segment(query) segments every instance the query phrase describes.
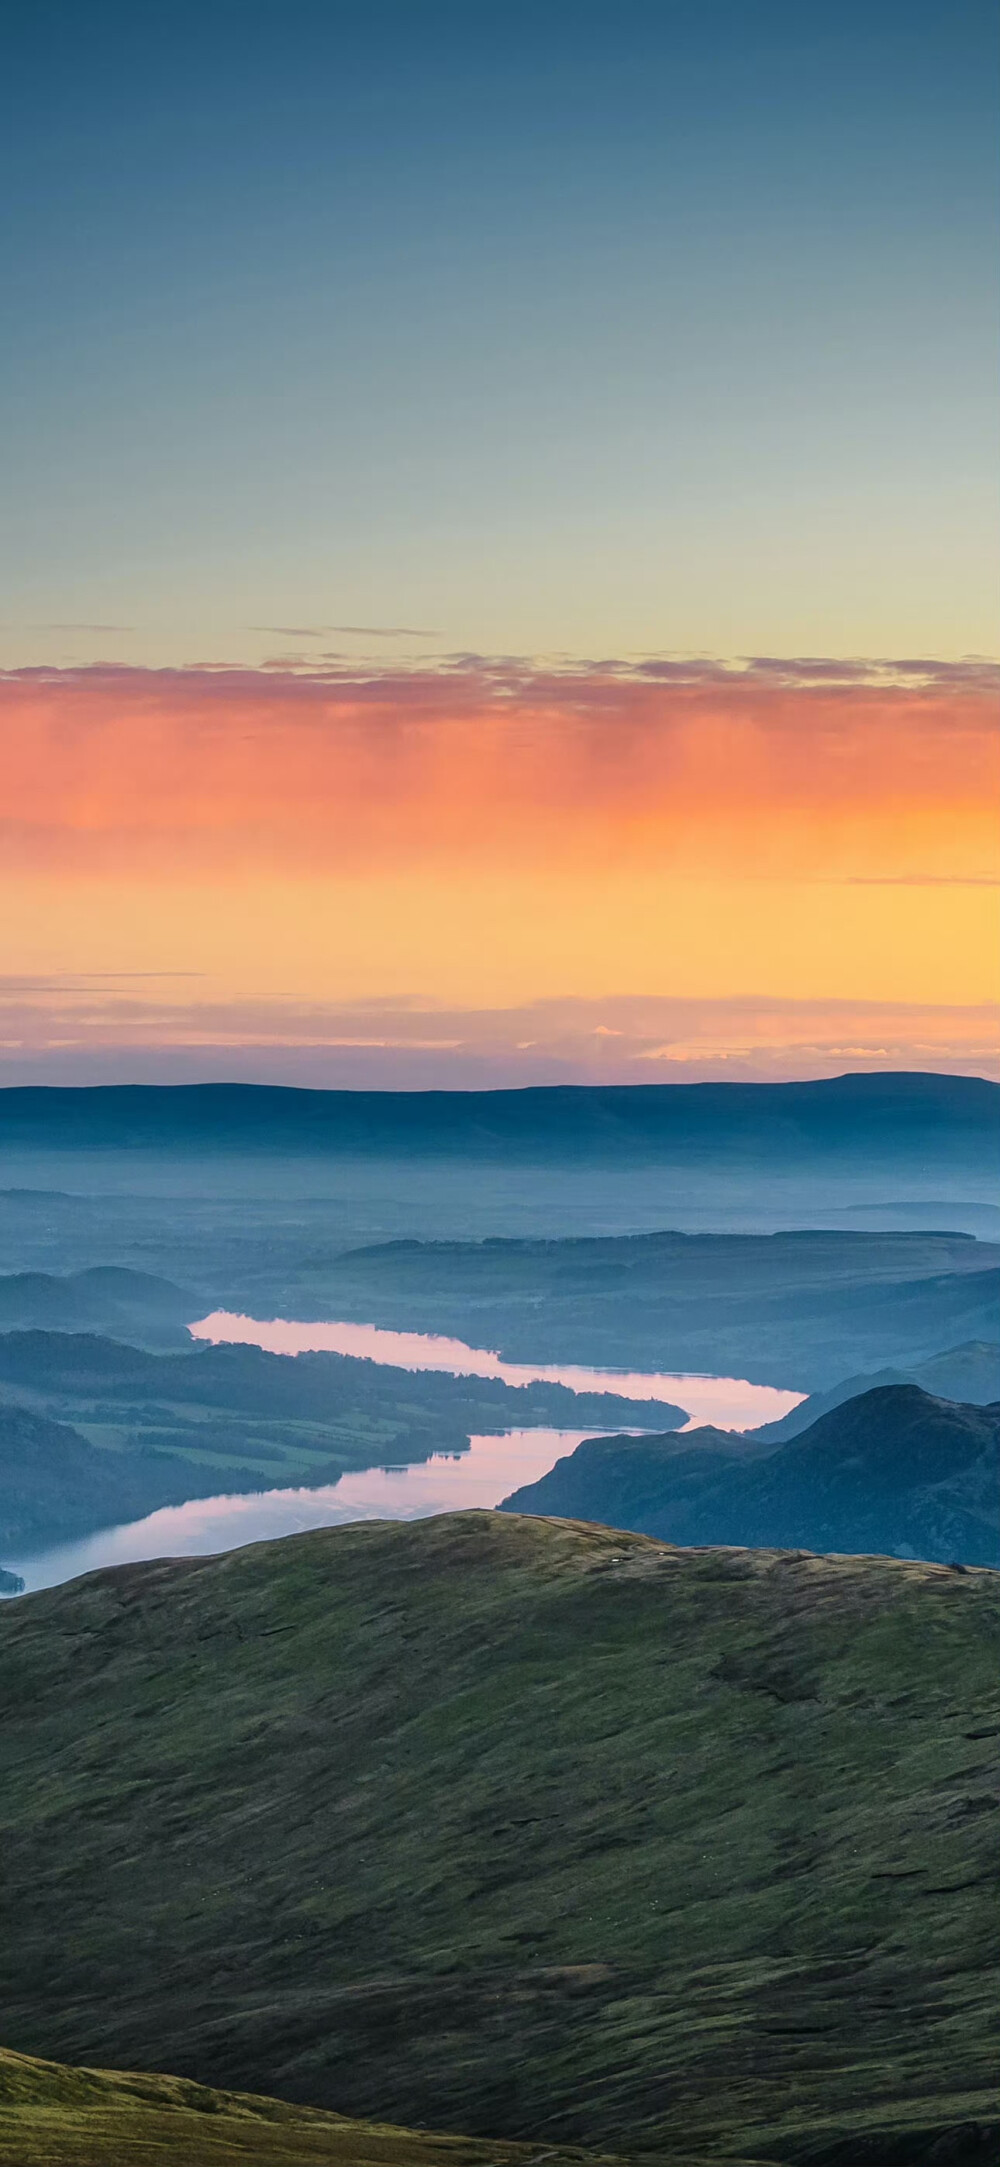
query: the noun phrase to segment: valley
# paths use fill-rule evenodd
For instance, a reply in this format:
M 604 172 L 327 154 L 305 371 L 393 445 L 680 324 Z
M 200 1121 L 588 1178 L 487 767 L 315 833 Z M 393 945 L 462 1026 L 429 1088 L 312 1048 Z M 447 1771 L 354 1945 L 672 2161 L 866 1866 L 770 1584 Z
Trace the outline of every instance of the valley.
M 16 0 L 3 11 L 3 588 L 0 639 L 0 2167 L 1000 2167 L 1000 872 L 995 450 L 996 1 L 824 0 Z
M 996 1987 L 992 1913 L 1000 1741 L 997 1487 L 1000 1245 L 969 1168 L 983 1139 L 955 1124 L 955 1093 L 877 1091 L 723 1103 L 729 1130 L 642 1142 L 642 1122 L 703 1119 L 708 1101 L 580 1102 L 561 1163 L 494 1106 L 441 1109 L 226 1100 L 227 1118 L 273 1128 L 227 1155 L 212 1140 L 221 1100 L 6 1104 L 9 1181 L 0 1209 L 0 1721 L 5 1744 L 0 2162 L 9 2167 L 131 2167 L 147 2160 L 359 2167 L 579 2167 L 609 2161 L 695 2167 L 988 2167 L 1000 2133 L 989 2018 Z M 388 1122 L 381 1147 L 362 1159 L 349 1121 L 335 1146 L 288 1130 L 299 1118 Z
M 613 1423 L 681 1426 L 687 1410 L 664 1399 L 632 1400 L 609 1393 L 576 1392 L 545 1379 L 512 1388 L 498 1378 L 470 1378 L 393 1368 L 365 1359 L 314 1352 L 290 1358 L 245 1345 L 190 1346 L 185 1353 L 162 1354 L 92 1334 L 6 1331 L 0 1339 L 0 1555 L 37 1549 L 198 1497 L 335 1483 L 347 1472 L 468 1452 L 471 1432 L 525 1428 L 604 1428 Z

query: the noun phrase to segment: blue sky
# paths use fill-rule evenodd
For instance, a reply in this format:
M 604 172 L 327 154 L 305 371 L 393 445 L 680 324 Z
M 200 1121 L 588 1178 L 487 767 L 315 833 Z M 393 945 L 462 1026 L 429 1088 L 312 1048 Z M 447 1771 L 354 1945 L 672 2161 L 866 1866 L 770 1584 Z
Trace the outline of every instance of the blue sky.
M 995 647 L 995 29 L 992 6 L 852 5 L 364 5 L 44 5 L 6 10 L 8 97 L 0 180 L 9 211 L 2 263 L 8 310 L 0 389 L 10 422 L 0 543 L 5 594 L 0 660 L 202 661 L 317 652 L 631 652 L 965 654 Z

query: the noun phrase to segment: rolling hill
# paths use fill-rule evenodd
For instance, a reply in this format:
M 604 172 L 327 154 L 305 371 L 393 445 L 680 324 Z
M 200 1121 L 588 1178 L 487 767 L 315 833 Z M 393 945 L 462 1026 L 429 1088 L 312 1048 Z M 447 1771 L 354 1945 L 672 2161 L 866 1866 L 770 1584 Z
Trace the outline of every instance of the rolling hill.
M 685 1544 L 730 1544 L 905 1556 L 1000 1567 L 1000 1405 L 981 1407 L 936 1399 L 914 1385 L 889 1385 L 840 1404 L 783 1445 L 702 1429 L 676 1435 L 588 1439 L 535 1483 L 505 1499 L 502 1511 L 554 1514 L 635 1530 Z
M 436 1332 L 499 1349 L 507 1359 L 735 1375 L 798 1389 L 825 1390 L 865 1367 L 909 1366 L 963 1341 L 995 1338 L 1000 1299 L 1000 1247 L 965 1235 L 942 1233 L 857 1233 L 818 1229 L 761 1236 L 663 1233 L 551 1240 L 399 1241 L 358 1249 L 328 1261 L 314 1280 L 313 1306 L 290 1313 L 340 1316 L 397 1328 Z
M 215 1558 L 117 1568 L 0 1609 L 0 1714 L 6 1751 L 0 1841 L 7 1880 L 0 1994 L 12 2048 L 108 2066 L 172 2069 L 208 2085 L 270 2091 L 289 2101 L 553 2148 L 571 2142 L 635 2154 L 896 2167 L 984 2167 L 1000 2132 L 992 2026 L 996 1941 L 990 1910 L 1000 1725 L 997 1577 L 893 1561 L 671 1549 L 644 1536 L 475 1512 L 418 1523 L 329 1529 Z
M 479 2141 L 360 2122 L 250 2094 L 218 2091 L 168 2076 L 72 2068 L 0 2050 L 0 2167 L 157 2167 L 326 2167 L 535 2167 L 540 2147 Z M 545 2160 L 555 2167 L 615 2167 L 615 2163 L 578 2149 L 545 2146 Z
M 98 1331 L 155 1346 L 188 1344 L 186 1325 L 205 1310 L 202 1298 L 156 1275 L 113 1266 L 95 1266 L 65 1275 L 36 1271 L 0 1274 L 0 1330 L 37 1328 L 51 1330 Z

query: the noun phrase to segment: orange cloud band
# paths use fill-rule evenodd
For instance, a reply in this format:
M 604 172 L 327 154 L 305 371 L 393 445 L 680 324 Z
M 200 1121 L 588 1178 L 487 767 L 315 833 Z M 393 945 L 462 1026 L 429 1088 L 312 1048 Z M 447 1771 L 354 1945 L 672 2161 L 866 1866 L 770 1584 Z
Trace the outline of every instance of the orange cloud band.
M 422 670 L 138 670 L 22 671 L 0 679 L 3 850 L 8 869 L 156 882 L 228 875 L 365 876 L 423 868 L 448 876 L 464 866 L 508 871 L 642 867 L 681 874 L 931 883 L 993 880 L 1000 869 L 994 810 L 1000 770 L 994 674 L 978 666 L 759 665 L 739 672 L 710 665 L 567 668 L 466 663 Z

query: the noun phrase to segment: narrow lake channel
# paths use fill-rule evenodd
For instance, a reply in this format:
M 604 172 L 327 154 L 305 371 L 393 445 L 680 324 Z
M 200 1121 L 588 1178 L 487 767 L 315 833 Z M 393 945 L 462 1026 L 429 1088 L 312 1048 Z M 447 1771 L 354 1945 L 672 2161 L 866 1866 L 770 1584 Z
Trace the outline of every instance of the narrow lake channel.
M 188 1327 L 193 1337 L 210 1342 L 254 1345 L 284 1355 L 323 1351 L 368 1359 L 402 1368 L 498 1379 L 513 1387 L 539 1381 L 561 1384 L 574 1391 L 613 1393 L 627 1398 L 663 1400 L 688 1409 L 690 1427 L 708 1423 L 722 1428 L 747 1429 L 779 1418 L 800 1402 L 801 1394 L 730 1377 L 586 1367 L 577 1365 L 514 1363 L 491 1350 L 475 1348 L 457 1339 L 424 1333 L 391 1331 L 369 1324 L 258 1319 L 218 1310 Z
M 166 1556 L 205 1555 L 321 1526 L 376 1519 L 407 1519 L 474 1507 L 492 1508 L 519 1486 L 537 1480 L 593 1430 L 532 1428 L 472 1437 L 467 1453 L 435 1455 L 428 1461 L 349 1473 L 330 1485 L 201 1498 L 27 1557 L 4 1557 L 4 1565 L 24 1579 L 26 1592 L 56 1585 L 102 1567 Z M 217 1311 L 189 1327 L 194 1338 L 204 1342 L 251 1344 L 285 1355 L 317 1350 L 363 1357 L 397 1367 L 499 1379 L 514 1386 L 541 1380 L 560 1383 L 572 1390 L 612 1392 L 631 1398 L 667 1400 L 688 1410 L 690 1427 L 706 1423 L 739 1430 L 777 1419 L 800 1401 L 800 1394 L 732 1378 L 506 1362 L 495 1353 L 440 1336 L 396 1332 L 362 1324 L 263 1320 Z

